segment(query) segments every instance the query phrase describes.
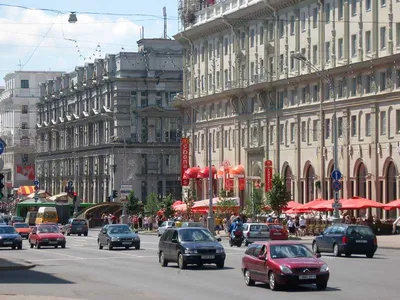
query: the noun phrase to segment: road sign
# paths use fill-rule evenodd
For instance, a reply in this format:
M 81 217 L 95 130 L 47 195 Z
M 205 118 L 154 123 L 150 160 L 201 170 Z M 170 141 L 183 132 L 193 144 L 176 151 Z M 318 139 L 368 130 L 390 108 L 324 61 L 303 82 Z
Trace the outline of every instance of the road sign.
M 332 182 L 332 188 L 336 191 L 340 190 L 342 189 L 342 185 L 339 181 L 335 180 Z
M 337 181 L 341 179 L 342 177 L 342 175 L 340 171 L 338 170 L 334 170 L 331 175 L 332 179 Z
M 69 187 L 72 187 L 73 185 L 73 181 L 69 181 L 68 184 Z
M 37 180 L 35 180 L 34 183 L 35 186 L 38 186 L 39 185 L 39 181 Z
M 342 204 L 340 203 L 333 203 L 332 206 L 333 209 L 338 209 L 342 208 Z
M 1 171 L 4 167 L 4 161 L 1 157 L 0 159 L 0 169 Z
M 0 142 L 0 155 L 3 154 L 5 147 L 4 143 L 1 141 Z

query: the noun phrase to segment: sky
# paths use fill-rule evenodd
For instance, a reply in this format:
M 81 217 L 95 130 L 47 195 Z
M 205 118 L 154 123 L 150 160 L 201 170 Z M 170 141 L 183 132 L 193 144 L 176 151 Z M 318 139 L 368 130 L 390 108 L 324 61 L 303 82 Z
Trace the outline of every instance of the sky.
M 167 35 L 171 38 L 178 30 L 178 0 L 85 0 L 53 1 L 45 0 L 0 0 L 0 86 L 4 86 L 4 76 L 17 70 L 30 71 L 73 71 L 76 66 L 81 66 L 95 58 L 103 57 L 108 53 L 137 51 L 137 41 L 140 37 L 140 28 L 144 26 L 144 38 L 160 38 L 163 34 L 163 7 L 167 7 L 168 27 Z M 1 4 L 14 5 L 36 8 L 55 10 L 60 12 L 25 9 L 1 6 Z M 69 12 L 75 11 L 78 21 L 74 24 L 68 23 Z M 106 15 L 111 14 L 135 14 L 135 16 L 124 16 Z

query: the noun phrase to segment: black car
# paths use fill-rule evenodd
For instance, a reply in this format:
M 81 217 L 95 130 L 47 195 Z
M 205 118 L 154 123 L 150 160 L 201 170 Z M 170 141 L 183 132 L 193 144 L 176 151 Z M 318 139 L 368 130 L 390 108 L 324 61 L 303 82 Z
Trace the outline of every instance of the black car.
M 83 233 L 84 237 L 88 235 L 88 225 L 86 220 L 84 219 L 76 219 L 72 218 L 74 219 L 69 219 L 67 224 L 63 227 L 62 231 L 63 233 L 68 235 L 68 236 L 72 234 L 78 234 L 80 237 Z
M 22 249 L 22 237 L 18 234 L 13 226 L 5 225 L 1 226 L 0 227 L 0 247 L 10 247 L 13 249 Z
M 348 224 L 336 224 L 329 227 L 322 233 L 313 240 L 313 249 L 314 253 L 328 252 L 332 253 L 336 256 L 340 256 L 344 253 L 346 257 L 350 257 L 353 254 L 363 254 L 367 256 L 367 258 L 372 258 L 377 250 L 377 240 L 375 235 L 372 230 L 368 226 Z
M 131 247 L 135 247 L 136 251 L 140 249 L 140 239 L 138 235 L 134 232 L 131 229 L 128 225 L 124 224 L 110 224 L 104 226 L 101 230 L 98 236 L 98 243 L 99 249 L 103 249 L 104 246 L 106 246 L 108 250 L 112 250 L 113 248 L 122 247 L 128 249 Z
M 16 223 L 21 223 L 25 222 L 25 219 L 23 217 L 17 216 L 12 216 L 11 219 L 11 225 L 10 223 L 8 224 L 13 226 L 15 222 Z
M 160 265 L 163 267 L 167 266 L 169 262 L 177 262 L 180 269 L 184 269 L 188 264 L 195 264 L 200 267 L 204 264 L 216 264 L 217 268 L 223 268 L 226 256 L 223 246 L 219 242 L 221 238 L 215 239 L 209 230 L 205 228 L 199 228 L 187 227 L 185 228 L 170 228 L 166 230 L 160 239 L 158 253 Z

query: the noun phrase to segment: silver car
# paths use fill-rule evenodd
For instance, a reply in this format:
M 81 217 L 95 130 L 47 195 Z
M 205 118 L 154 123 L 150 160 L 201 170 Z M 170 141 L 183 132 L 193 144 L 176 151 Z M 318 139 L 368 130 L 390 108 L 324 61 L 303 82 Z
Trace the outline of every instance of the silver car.
M 256 241 L 264 241 L 269 240 L 270 236 L 269 228 L 266 224 L 260 223 L 244 223 L 243 226 L 244 244 L 247 246 L 252 243 Z
M 175 227 L 175 222 L 173 221 L 164 221 L 160 226 L 157 231 L 158 231 L 158 236 L 161 236 L 166 230 L 166 229 L 170 228 Z

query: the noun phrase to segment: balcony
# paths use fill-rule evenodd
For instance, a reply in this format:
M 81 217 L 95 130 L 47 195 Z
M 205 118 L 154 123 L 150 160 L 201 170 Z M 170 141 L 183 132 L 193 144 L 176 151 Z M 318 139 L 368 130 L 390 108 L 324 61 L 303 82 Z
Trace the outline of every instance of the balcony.
M 0 101 L 2 101 L 11 97 L 30 98 L 39 98 L 40 94 L 40 92 L 39 88 L 29 88 L 25 89 L 18 88 L 14 89 L 13 89 L 5 91 L 0 95 Z

